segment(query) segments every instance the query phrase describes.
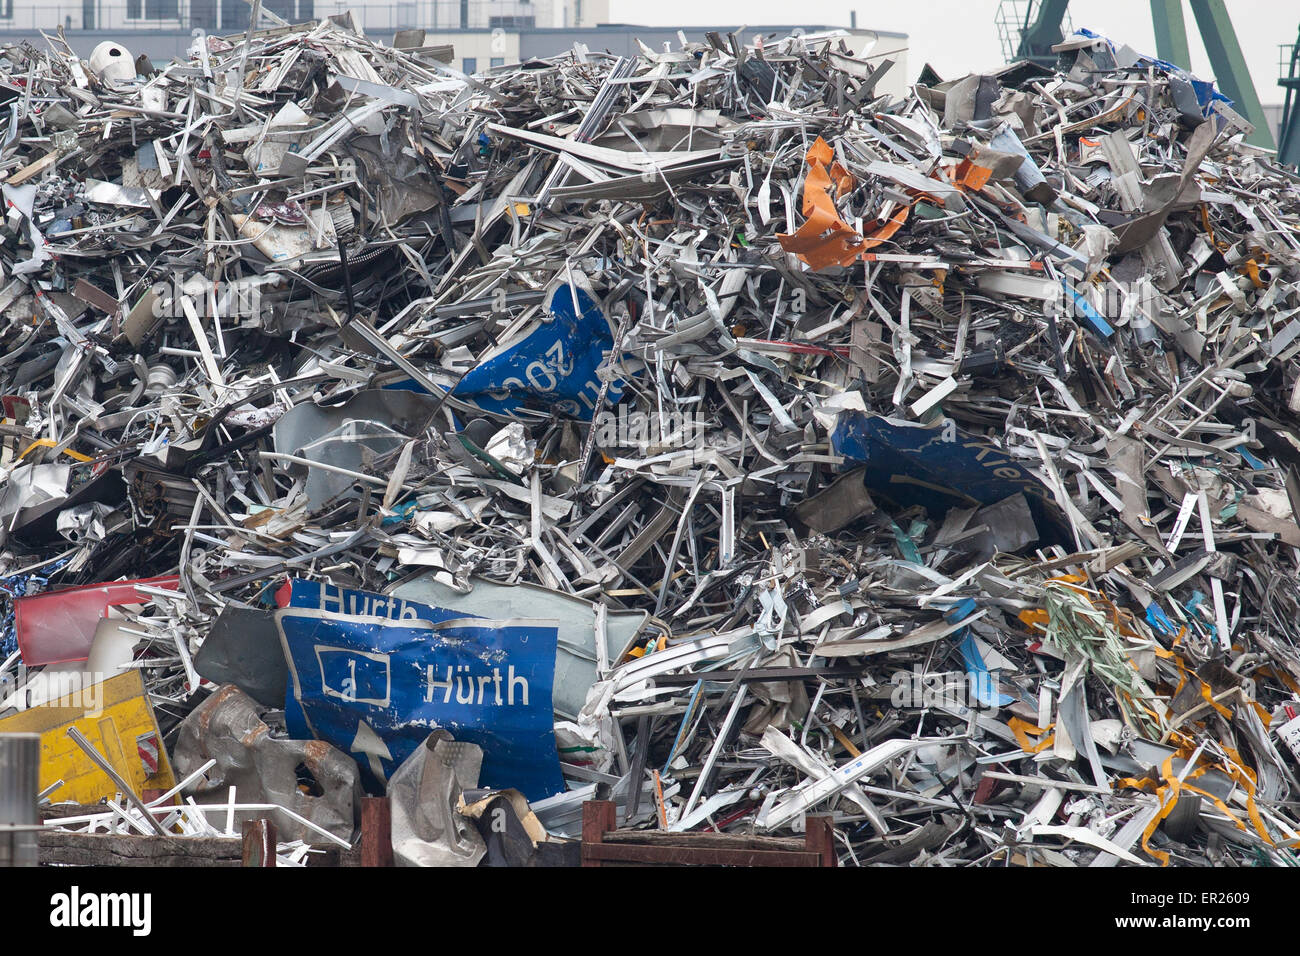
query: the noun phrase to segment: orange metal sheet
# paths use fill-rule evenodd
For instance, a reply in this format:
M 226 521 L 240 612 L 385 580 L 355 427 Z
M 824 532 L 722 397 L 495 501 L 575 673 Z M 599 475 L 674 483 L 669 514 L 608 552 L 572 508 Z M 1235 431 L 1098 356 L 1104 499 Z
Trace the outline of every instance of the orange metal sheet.
M 809 169 L 805 179 L 801 210 L 807 221 L 793 234 L 777 234 L 784 251 L 794 254 L 816 271 L 835 265 L 848 266 L 869 249 L 881 244 L 893 236 L 908 218 L 910 207 L 902 207 L 891 218 L 864 237 L 841 219 L 834 200 L 851 191 L 856 184 L 855 178 L 836 161 L 828 169 L 826 164 L 833 159 L 833 149 L 819 136 L 805 156 Z

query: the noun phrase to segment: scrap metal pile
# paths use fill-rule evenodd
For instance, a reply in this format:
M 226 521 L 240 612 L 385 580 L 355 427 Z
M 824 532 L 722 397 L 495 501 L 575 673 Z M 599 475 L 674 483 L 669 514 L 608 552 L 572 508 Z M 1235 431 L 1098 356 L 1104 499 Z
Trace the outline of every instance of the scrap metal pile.
M 6 47 L 0 67 L 9 118 L 0 167 L 7 212 L 1 249 L 4 579 L 0 730 L 36 728 L 48 738 L 47 800 L 84 805 L 61 826 L 203 833 L 280 806 L 281 860 L 301 863 L 316 843 L 351 841 L 361 791 L 392 797 L 397 859 L 421 864 L 504 860 L 475 829 L 488 800 L 505 800 L 527 832 L 522 855 L 581 832 L 582 800 L 612 798 L 623 827 L 789 836 L 810 812 L 833 814 L 840 864 L 1045 865 L 1294 863 L 1300 793 L 1300 178 L 1242 140 L 1249 127 L 1209 85 L 1090 34 L 1063 43 L 1058 73 L 1023 63 L 949 82 L 927 70 L 902 100 L 874 91 L 892 64 L 833 36 L 710 39 L 626 58 L 586 50 L 467 77 L 445 66 L 437 49 L 385 47 L 332 20 L 203 40 L 188 61 L 164 67 Z M 41 724 L 33 716 L 77 675 L 137 710 L 136 752 L 89 719 Z

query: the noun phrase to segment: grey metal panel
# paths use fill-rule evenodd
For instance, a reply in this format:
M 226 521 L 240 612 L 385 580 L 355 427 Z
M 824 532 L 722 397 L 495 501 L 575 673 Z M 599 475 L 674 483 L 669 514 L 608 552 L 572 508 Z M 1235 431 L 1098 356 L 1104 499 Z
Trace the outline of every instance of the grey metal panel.
M 39 734 L 0 734 L 0 828 L 11 826 L 30 826 L 39 824 L 37 803 L 40 738 Z M 37 865 L 37 834 L 35 830 L 0 830 L 0 867 Z

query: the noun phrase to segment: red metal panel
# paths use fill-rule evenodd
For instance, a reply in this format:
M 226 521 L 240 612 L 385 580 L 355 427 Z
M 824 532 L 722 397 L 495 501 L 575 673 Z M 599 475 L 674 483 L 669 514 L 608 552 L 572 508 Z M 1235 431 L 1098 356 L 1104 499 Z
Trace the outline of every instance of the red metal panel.
M 112 606 L 146 602 L 149 597 L 136 590 L 135 585 L 142 584 L 176 591 L 180 579 L 175 575 L 89 585 L 18 598 L 14 601 L 17 641 L 24 665 L 31 667 L 87 659 L 98 623 Z

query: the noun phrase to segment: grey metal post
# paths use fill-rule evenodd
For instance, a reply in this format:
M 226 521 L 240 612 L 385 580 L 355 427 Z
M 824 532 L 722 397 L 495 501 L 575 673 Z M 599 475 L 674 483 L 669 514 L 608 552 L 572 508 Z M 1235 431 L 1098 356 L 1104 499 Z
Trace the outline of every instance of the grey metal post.
M 40 738 L 38 734 L 0 734 L 0 867 L 37 865 L 37 831 L 33 829 L 11 829 L 11 827 L 33 827 L 40 824 L 37 805 Z

